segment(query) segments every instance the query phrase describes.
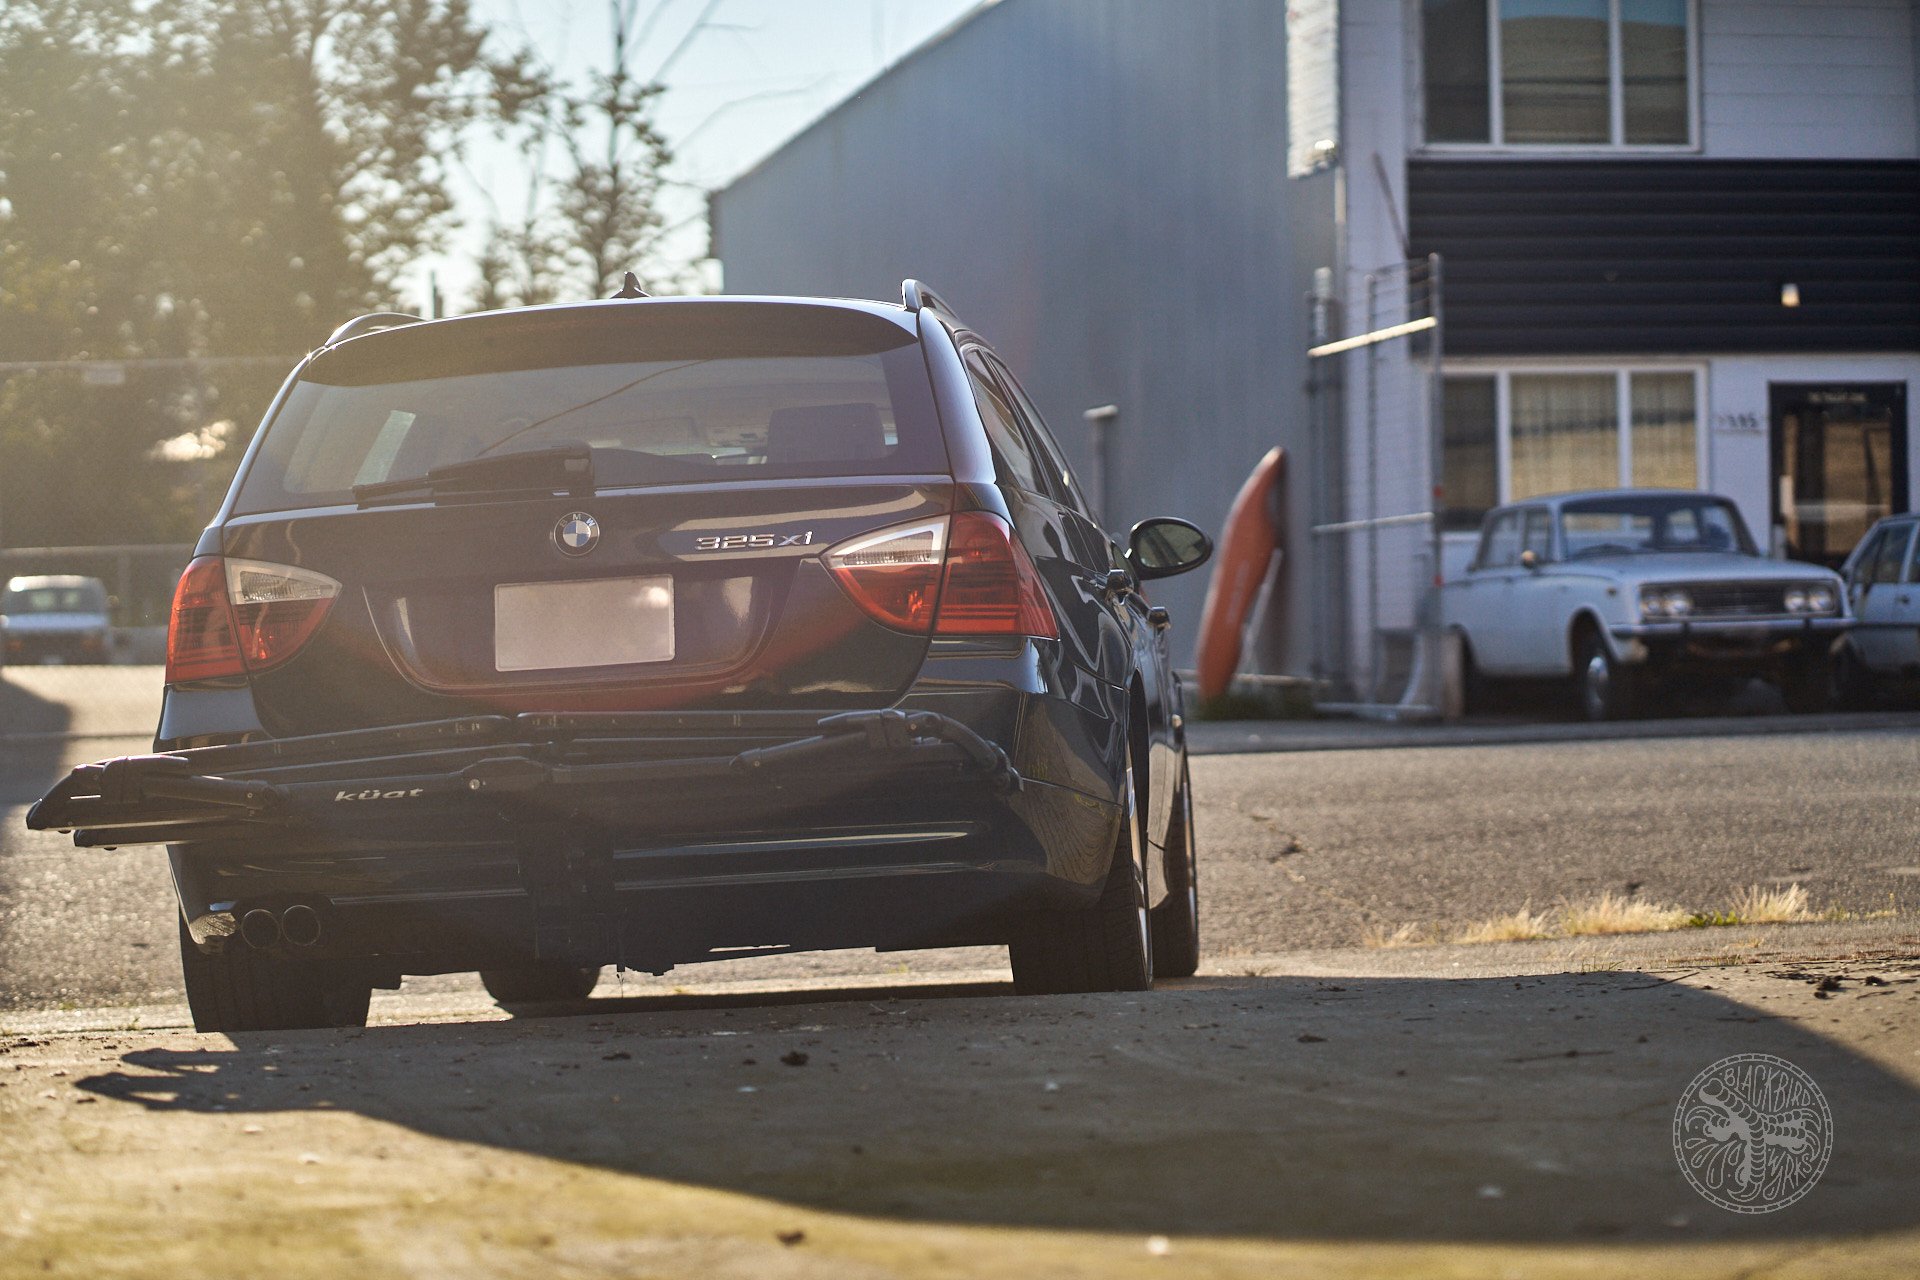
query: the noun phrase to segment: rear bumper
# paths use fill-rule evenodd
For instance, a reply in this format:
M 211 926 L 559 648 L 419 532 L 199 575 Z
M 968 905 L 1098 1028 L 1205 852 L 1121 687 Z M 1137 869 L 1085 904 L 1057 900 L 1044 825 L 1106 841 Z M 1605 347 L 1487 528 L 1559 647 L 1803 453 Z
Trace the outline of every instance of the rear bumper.
M 1078 791 L 1021 778 L 1002 748 L 945 714 L 893 710 L 846 715 L 671 713 L 481 717 L 132 758 L 79 768 L 29 812 L 30 827 L 71 830 L 80 846 L 168 842 L 191 935 L 206 949 L 233 944 L 246 913 L 309 906 L 322 920 L 319 938 L 297 949 L 317 957 L 382 961 L 401 973 L 484 967 L 531 957 L 657 969 L 743 947 L 921 946 L 1003 941 L 1008 914 L 1092 894 L 1105 873 L 1118 807 Z

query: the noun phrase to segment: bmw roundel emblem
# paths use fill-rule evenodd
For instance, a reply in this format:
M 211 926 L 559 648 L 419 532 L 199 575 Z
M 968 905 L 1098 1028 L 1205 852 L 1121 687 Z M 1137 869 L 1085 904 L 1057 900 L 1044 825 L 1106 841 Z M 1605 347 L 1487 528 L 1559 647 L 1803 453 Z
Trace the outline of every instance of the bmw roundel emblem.
M 601 535 L 600 527 L 593 515 L 576 511 L 564 516 L 557 524 L 552 535 L 555 546 L 563 553 L 572 556 L 585 555 L 597 545 Z

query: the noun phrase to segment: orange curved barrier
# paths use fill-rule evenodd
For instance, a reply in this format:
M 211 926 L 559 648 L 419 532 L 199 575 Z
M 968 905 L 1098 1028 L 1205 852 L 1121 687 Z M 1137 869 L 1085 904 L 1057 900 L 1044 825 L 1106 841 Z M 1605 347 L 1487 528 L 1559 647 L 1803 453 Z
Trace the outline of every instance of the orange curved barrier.
M 1243 626 L 1268 572 L 1273 555 L 1281 549 L 1284 512 L 1285 449 L 1276 446 L 1260 460 L 1234 499 L 1222 531 L 1200 621 L 1196 645 L 1199 692 L 1206 699 L 1224 695 L 1241 659 Z

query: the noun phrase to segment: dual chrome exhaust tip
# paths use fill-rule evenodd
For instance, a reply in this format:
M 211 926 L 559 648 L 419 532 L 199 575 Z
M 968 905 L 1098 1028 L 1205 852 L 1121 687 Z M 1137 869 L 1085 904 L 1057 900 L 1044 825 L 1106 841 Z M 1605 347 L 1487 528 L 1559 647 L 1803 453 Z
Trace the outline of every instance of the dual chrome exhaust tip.
M 284 942 L 295 947 L 311 947 L 319 942 L 323 931 L 321 916 L 312 906 L 296 903 L 277 913 L 264 908 L 253 908 L 242 915 L 239 926 L 240 937 L 254 949 L 267 949 Z

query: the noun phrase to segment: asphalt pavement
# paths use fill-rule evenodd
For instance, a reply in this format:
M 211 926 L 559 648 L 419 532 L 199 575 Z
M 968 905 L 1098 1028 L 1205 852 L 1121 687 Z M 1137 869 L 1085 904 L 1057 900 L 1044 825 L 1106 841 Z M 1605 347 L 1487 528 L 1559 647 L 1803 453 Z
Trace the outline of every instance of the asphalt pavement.
M 1195 725 L 1196 738 L 1216 748 L 1237 732 L 1288 735 L 1285 750 L 1199 756 L 1193 761 L 1207 963 L 1230 967 L 1236 957 L 1359 945 L 1409 927 L 1419 937 L 1442 940 L 1487 917 L 1615 890 L 1705 913 L 1726 910 L 1743 887 L 1803 885 L 1815 911 L 1858 918 L 1920 910 L 1920 789 L 1920 716 L 1894 715 L 1798 720 L 1787 717 L 1648 722 L 1631 736 L 1575 734 L 1583 725 L 1376 726 L 1361 722 L 1289 722 L 1269 726 Z M 159 849 L 75 850 L 64 836 L 24 830 L 25 807 L 74 762 L 149 749 L 145 738 L 0 736 L 0 1010 L 178 1005 L 171 884 Z M 1004 972 L 1004 953 L 995 948 L 877 957 L 869 953 L 773 957 L 684 968 L 662 978 L 628 975 L 619 985 L 629 992 L 663 991 L 713 975 L 772 983 L 868 973 L 896 978 L 964 971 Z M 74 668 L 13 674 L 0 684 L 0 711 L 24 708 L 37 726 L 65 722 L 99 731 L 141 710 L 126 667 L 91 682 Z M 421 998 L 478 989 L 466 978 L 409 980 Z M 1392 750 L 1352 750 L 1380 732 L 1418 736 Z
M 1195 738 L 1231 745 L 1230 733 L 1277 735 L 1273 748 L 1194 760 L 1203 911 L 1203 973 L 1138 996 L 1015 997 L 1001 949 L 760 957 L 604 980 L 592 1001 L 508 1020 L 467 974 L 421 979 L 376 997 L 369 1029 L 200 1037 L 184 1029 L 165 856 L 153 849 L 83 851 L 21 825 L 26 806 L 72 763 L 148 747 L 113 726 L 141 710 L 141 685 L 39 671 L 0 685 L 0 1280 L 26 1275 L 547 1276 L 640 1274 L 767 1277 L 1230 1276 L 1907 1277 L 1920 1247 L 1910 1132 L 1920 1085 L 1920 856 L 1913 843 L 1920 728 L 1896 718 L 1654 725 L 1625 737 L 1519 724 L 1199 726 Z M 1689 1190 L 1674 1156 L 1675 1105 L 1701 1068 L 1734 1054 L 1773 1054 L 1807 1073 L 1831 1108 L 1832 1162 L 1802 1199 L 1775 1213 L 1730 1214 Z M 1488 916 L 1616 890 L 1711 913 L 1747 886 L 1798 883 L 1833 921 L 1521 943 L 1366 946 L 1395 932 L 1440 940 Z

